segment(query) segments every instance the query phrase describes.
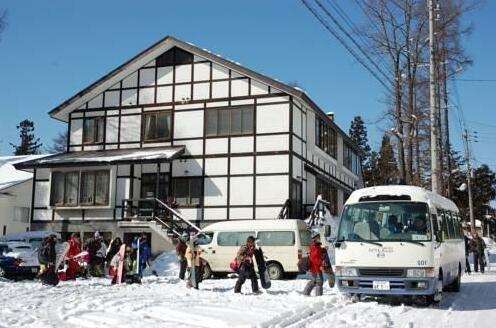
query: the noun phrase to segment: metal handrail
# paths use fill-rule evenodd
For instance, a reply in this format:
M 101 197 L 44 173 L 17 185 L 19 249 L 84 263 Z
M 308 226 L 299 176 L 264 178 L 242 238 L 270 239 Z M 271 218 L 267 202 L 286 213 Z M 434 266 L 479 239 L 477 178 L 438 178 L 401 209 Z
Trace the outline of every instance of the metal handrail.
M 152 201 L 156 204 L 158 204 L 163 208 L 171 213 L 175 217 L 184 223 L 190 228 L 194 229 L 198 233 L 201 229 L 194 224 L 190 221 L 181 216 L 181 214 L 175 210 L 159 199 L 154 197 L 147 197 L 149 198 L 125 199 L 122 200 L 122 215 L 124 215 L 125 210 L 128 208 L 134 209 L 132 208 L 140 209 L 140 206 L 135 206 L 132 202 L 143 202 L 148 201 L 148 202 Z M 158 221 L 172 230 L 177 234 L 169 224 L 167 224 L 162 220 L 157 217 L 156 212 L 156 207 L 154 206 L 152 210 L 152 214 L 151 217 Z M 131 205 L 128 204 L 131 203 Z

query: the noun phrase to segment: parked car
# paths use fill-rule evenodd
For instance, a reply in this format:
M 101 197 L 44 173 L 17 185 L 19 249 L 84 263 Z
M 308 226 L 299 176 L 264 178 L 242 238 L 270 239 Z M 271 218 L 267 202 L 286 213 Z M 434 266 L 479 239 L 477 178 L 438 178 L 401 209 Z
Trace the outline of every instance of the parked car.
M 267 268 L 270 278 L 276 280 L 288 276 L 296 277 L 298 272 L 297 263 L 299 258 L 307 253 L 311 240 L 309 231 L 305 222 L 301 220 L 286 220 L 240 220 L 215 223 L 204 228 L 201 234 L 209 237 L 199 242 L 205 252 L 202 256 L 208 264 L 205 270 L 205 276 L 213 275 L 222 276 L 232 271 L 229 264 L 236 255 L 240 246 L 244 244 L 248 236 L 253 236 L 257 238 L 257 244 L 262 247 L 266 260 Z
M 22 242 L 9 242 L 5 243 L 0 243 L 0 253 L 2 256 L 11 258 L 15 259 L 15 263 L 6 259 L 6 263 L 15 264 L 15 271 L 24 276 L 29 277 L 35 277 L 39 270 L 39 263 L 37 254 L 37 250 L 32 248 L 31 244 L 26 243 Z
M 59 241 L 61 237 L 60 234 L 55 232 L 49 231 L 30 231 L 28 232 L 12 233 L 4 236 L 0 236 L 0 242 L 23 242 L 31 244 L 33 249 L 37 249 L 41 244 L 43 239 L 48 236 L 52 234 L 56 235 Z
M 38 269 L 33 268 L 28 266 L 22 266 L 22 259 L 16 257 L 5 255 L 0 255 L 0 278 L 14 279 L 25 278 L 33 278 L 37 275 Z

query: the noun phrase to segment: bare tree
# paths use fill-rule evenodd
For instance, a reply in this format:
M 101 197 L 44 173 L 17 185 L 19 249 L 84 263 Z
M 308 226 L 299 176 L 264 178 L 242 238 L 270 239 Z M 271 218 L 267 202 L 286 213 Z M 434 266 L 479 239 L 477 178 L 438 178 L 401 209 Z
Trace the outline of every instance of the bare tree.
M 7 11 L 0 11 L 0 34 L 5 30 L 6 26 L 6 21 Z
M 47 147 L 46 151 L 53 154 L 66 152 L 67 148 L 68 138 L 68 133 L 69 132 L 65 131 L 63 132 L 59 132 L 56 137 L 55 136 L 52 140 L 52 145 L 48 147 Z

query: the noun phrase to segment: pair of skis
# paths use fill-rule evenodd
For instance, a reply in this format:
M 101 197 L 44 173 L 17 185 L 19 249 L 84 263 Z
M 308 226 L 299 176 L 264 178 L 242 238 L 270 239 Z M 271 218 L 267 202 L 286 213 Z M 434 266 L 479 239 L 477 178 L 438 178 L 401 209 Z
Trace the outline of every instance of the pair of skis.
M 122 244 L 120 248 L 118 253 L 119 255 L 119 262 L 117 270 L 117 284 L 121 284 L 122 282 L 123 271 L 125 256 L 126 245 Z M 135 275 L 139 277 L 140 271 L 140 240 L 138 237 L 136 244 L 136 262 Z

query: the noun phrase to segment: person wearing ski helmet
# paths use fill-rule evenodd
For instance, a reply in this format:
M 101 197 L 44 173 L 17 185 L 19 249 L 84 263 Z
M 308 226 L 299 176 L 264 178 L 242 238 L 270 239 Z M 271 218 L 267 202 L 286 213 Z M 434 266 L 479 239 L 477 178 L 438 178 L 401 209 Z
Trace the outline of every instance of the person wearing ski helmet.
M 66 280 L 75 279 L 77 274 L 79 270 L 79 262 L 73 257 L 81 253 L 81 241 L 78 233 L 72 233 L 70 238 L 68 242 L 69 242 L 69 249 L 67 253 L 67 257 L 69 258 L 68 263 L 68 267 L 66 273 Z
M 311 280 L 307 284 L 304 289 L 303 294 L 309 297 L 315 286 L 315 292 L 316 296 L 321 296 L 323 293 L 323 272 L 325 269 L 325 250 L 322 246 L 320 239 L 320 234 L 317 232 L 312 232 L 312 241 L 310 246 L 309 259 L 310 262 L 309 271 L 311 275 Z
M 238 279 L 235 285 L 234 290 L 235 293 L 240 293 L 242 286 L 247 279 L 251 279 L 252 292 L 256 294 L 260 293 L 259 289 L 257 277 L 255 271 L 253 258 L 255 250 L 255 237 L 249 236 L 246 241 L 246 244 L 241 246 L 237 254 L 236 258 L 239 268 L 237 272 L 238 274 Z
M 184 281 L 187 265 L 187 261 L 185 255 L 187 247 L 187 241 L 189 240 L 189 236 L 187 232 L 183 232 L 183 233 L 178 239 L 178 241 L 176 247 L 176 253 L 178 260 L 180 268 L 179 274 L 179 278 Z

